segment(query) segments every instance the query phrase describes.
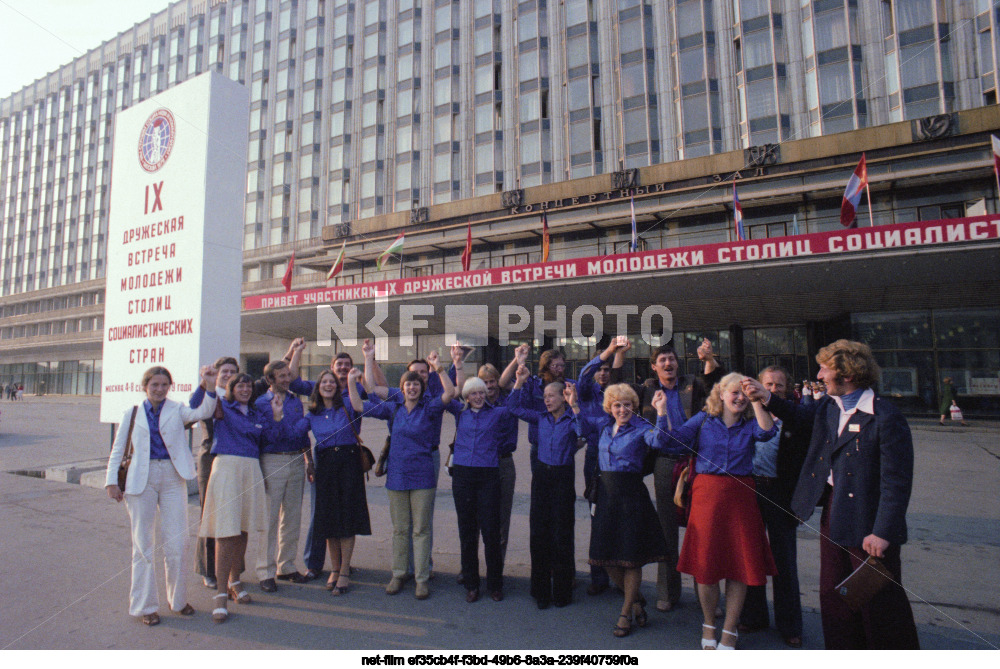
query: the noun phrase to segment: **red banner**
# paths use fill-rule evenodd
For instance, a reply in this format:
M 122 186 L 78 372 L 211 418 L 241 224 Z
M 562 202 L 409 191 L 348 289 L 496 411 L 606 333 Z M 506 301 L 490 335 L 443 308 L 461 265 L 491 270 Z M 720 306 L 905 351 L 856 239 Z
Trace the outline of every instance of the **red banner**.
M 288 293 L 248 296 L 243 300 L 247 311 L 314 304 L 346 303 L 386 296 L 442 292 L 475 288 L 572 279 L 606 275 L 617 275 L 700 266 L 761 262 L 809 256 L 838 254 L 996 239 L 1000 238 L 1000 214 L 956 219 L 916 222 L 802 235 L 682 247 L 599 257 L 580 258 L 514 267 L 496 268 L 431 276 L 388 280 L 329 288 L 318 288 Z

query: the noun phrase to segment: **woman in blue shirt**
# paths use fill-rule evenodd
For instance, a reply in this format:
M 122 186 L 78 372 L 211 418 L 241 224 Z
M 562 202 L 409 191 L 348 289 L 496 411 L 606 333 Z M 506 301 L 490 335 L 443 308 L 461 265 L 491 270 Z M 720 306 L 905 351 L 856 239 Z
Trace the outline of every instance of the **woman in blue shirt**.
M 670 433 L 677 452 L 695 452 L 697 477 L 692 482 L 691 510 L 677 569 L 694 576 L 703 613 L 702 648 L 734 649 L 738 636 L 737 628 L 748 585 L 765 585 L 767 576 L 777 573 L 766 537 L 763 523 L 756 500 L 755 485 L 752 475 L 756 443 L 769 440 L 776 432 L 771 416 L 760 402 L 750 402 L 743 390 L 744 376 L 731 372 L 713 387 L 704 410 Z M 716 642 L 714 620 L 720 593 L 719 582 L 726 578 L 726 610 L 721 642 Z
M 639 407 L 639 397 L 628 384 L 614 384 L 604 390 L 604 411 L 612 416 L 613 423 L 586 419 L 588 430 L 598 431 L 598 473 L 591 539 L 589 564 L 606 568 L 611 579 L 624 593 L 622 608 L 613 630 L 614 637 L 623 637 L 629 635 L 634 615 L 636 624 L 641 627 L 646 625 L 645 599 L 639 591 L 643 564 L 667 560 L 667 548 L 655 509 L 643 480 L 643 463 L 649 448 L 665 449 L 668 426 L 666 395 L 661 391 L 656 392 L 651 403 L 658 413 L 655 427 L 633 412 Z
M 199 537 L 216 538 L 216 573 L 218 594 L 214 596 L 216 607 L 212 613 L 213 622 L 222 623 L 228 619 L 227 598 L 246 604 L 251 602 L 250 595 L 242 587 L 240 578 L 243 568 L 249 530 L 266 531 L 268 515 L 265 504 L 263 478 L 259 464 L 260 449 L 265 440 L 289 439 L 294 431 L 294 419 L 285 420 L 282 401 L 276 397 L 272 401 L 273 421 L 261 415 L 249 404 L 253 391 L 253 378 L 246 374 L 237 374 L 230 379 L 225 399 L 221 401 L 222 412 L 215 414 L 212 453 L 214 457 L 206 492 Z
M 454 385 L 443 367 L 438 365 L 438 352 L 433 351 L 425 358 L 431 371 L 438 373 L 444 390 L 441 396 L 425 397 L 425 383 L 418 372 L 410 371 L 403 374 L 400 383 L 402 394 L 383 401 L 370 400 L 363 403 L 363 415 L 389 421 L 391 442 L 387 464 L 386 486 L 393 529 L 392 577 L 386 588 L 386 594 L 395 595 L 400 591 L 405 580 L 410 553 L 409 546 L 412 537 L 416 599 L 425 599 L 429 596 L 430 554 L 430 523 L 436 486 L 436 474 L 432 455 L 435 420 L 441 417 L 445 406 L 454 396 Z M 387 389 L 376 387 L 373 394 L 383 395 Z
M 530 514 L 531 593 L 540 609 L 545 609 L 552 603 L 559 607 L 567 606 L 571 600 L 574 573 L 575 476 L 574 455 L 580 446 L 577 416 L 580 410 L 576 400 L 575 390 L 566 388 L 562 381 L 546 384 L 542 396 L 546 411 L 539 411 L 534 408 L 534 400 L 526 384 L 530 374 L 525 364 L 517 368 L 515 387 L 508 400 L 510 411 L 537 429 L 537 458 L 532 471 Z M 572 410 L 567 411 L 567 400 L 572 397 Z
M 481 532 L 485 551 L 487 588 L 495 602 L 503 599 L 503 565 L 500 541 L 501 511 L 501 496 L 499 462 L 504 433 L 504 423 L 513 417 L 506 406 L 487 403 L 487 386 L 480 378 L 472 378 L 464 383 L 461 391 L 465 404 L 453 399 L 445 408 L 456 417 L 456 431 L 451 464 L 452 486 L 460 537 L 462 583 L 467 590 L 466 601 L 472 603 L 478 600 L 480 593 L 480 582 L 478 552 L 478 538 Z
M 345 404 L 338 378 L 332 370 L 322 371 L 309 397 L 308 410 L 300 422 L 299 430 L 312 432 L 315 442 L 308 460 L 307 473 L 310 481 L 315 483 L 316 500 L 312 522 L 314 540 L 325 540 L 331 563 L 331 573 L 326 587 L 334 595 L 342 595 L 348 591 L 351 562 L 356 535 L 371 535 L 371 530 L 357 429 L 362 402 L 357 387 L 360 371 L 352 368 L 348 374 L 347 384 L 351 406 Z

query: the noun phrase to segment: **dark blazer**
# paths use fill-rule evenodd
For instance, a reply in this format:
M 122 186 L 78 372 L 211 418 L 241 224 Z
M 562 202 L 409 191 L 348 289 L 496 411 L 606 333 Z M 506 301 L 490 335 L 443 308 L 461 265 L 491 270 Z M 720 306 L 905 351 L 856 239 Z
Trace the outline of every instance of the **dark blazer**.
M 778 445 L 778 451 L 776 467 L 777 471 L 777 482 L 770 490 L 770 500 L 776 503 L 785 511 L 791 513 L 791 503 L 794 491 L 800 476 L 809 446 L 812 429 L 811 416 L 805 418 L 804 422 L 800 422 L 797 411 L 794 421 L 782 419 L 781 434 Z
M 910 430 L 901 413 L 889 402 L 876 396 L 874 403 L 874 415 L 858 411 L 851 418 L 841 435 L 837 435 L 840 414 L 838 405 L 826 395 L 813 405 L 796 407 L 793 403 L 773 396 L 767 409 L 783 420 L 794 421 L 796 425 L 811 426 L 811 438 L 791 504 L 792 511 L 803 523 L 811 517 L 823 494 L 832 467 L 834 486 L 830 506 L 830 538 L 839 545 L 860 548 L 865 537 L 873 534 L 895 545 L 906 543 L 907 538 L 905 516 L 911 491 L 913 472 L 913 448 Z M 858 431 L 851 431 L 851 425 L 858 425 Z

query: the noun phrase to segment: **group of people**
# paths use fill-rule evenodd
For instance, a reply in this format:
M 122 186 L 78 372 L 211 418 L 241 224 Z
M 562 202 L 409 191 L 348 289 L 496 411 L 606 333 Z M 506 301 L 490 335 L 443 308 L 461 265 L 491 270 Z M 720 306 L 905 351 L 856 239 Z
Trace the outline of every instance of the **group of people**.
M 8 400 L 23 400 L 23 390 L 24 392 L 23 384 L 12 382 L 0 387 L 0 395 L 6 395 Z
M 429 597 L 435 495 L 441 463 L 441 426 L 444 413 L 455 416 L 455 439 L 445 457 L 451 477 L 461 551 L 461 583 L 471 604 L 485 592 L 496 602 L 504 598 L 503 577 L 515 477 L 512 455 L 517 446 L 518 420 L 527 422 L 531 469 L 530 533 L 531 595 L 540 609 L 570 605 L 574 579 L 575 453 L 584 448 L 585 495 L 591 504 L 590 595 L 600 594 L 613 582 L 624 596 L 611 632 L 619 638 L 648 623 L 647 602 L 640 589 L 643 565 L 658 562 L 655 608 L 666 613 L 681 599 L 681 572 L 693 575 L 702 612 L 701 648 L 734 649 L 740 632 L 768 626 L 765 581 L 772 576 L 776 625 L 790 647 L 803 645 L 795 544 L 796 527 L 823 505 L 821 591 L 824 637 L 829 648 L 917 647 L 916 629 L 900 578 L 899 545 L 906 541 L 905 514 L 912 477 L 912 444 L 906 422 L 896 409 L 873 393 L 879 370 L 867 345 L 841 340 L 819 351 L 817 360 L 828 397 L 812 404 L 796 403 L 786 371 L 771 366 L 754 379 L 721 370 L 708 339 L 698 348 L 699 374 L 680 374 L 676 352 L 667 344 L 650 351 L 650 379 L 637 385 L 620 378 L 631 341 L 618 336 L 572 380 L 565 378 L 566 359 L 557 349 L 541 352 L 536 375 L 528 368 L 529 347 L 521 345 L 503 372 L 487 363 L 466 379 L 465 347 L 453 345 L 449 370 L 434 352 L 409 364 L 397 388 L 390 388 L 366 340 L 363 373 L 344 352 L 314 382 L 298 378 L 304 340 L 294 340 L 284 358 L 268 364 L 258 388 L 230 357 L 202 369 L 202 382 L 186 406 L 165 399 L 171 376 L 162 366 L 149 369 L 142 380 L 147 400 L 124 415 L 108 465 L 107 494 L 127 504 L 132 521 L 133 562 L 130 612 L 151 626 L 159 621 L 152 557 L 152 527 L 157 505 L 163 521 L 168 599 L 173 612 L 190 615 L 181 567 L 187 530 L 184 479 L 195 478 L 194 459 L 183 438 L 183 424 L 204 420 L 205 437 L 197 467 L 203 512 L 195 561 L 206 586 L 216 589 L 213 621 L 229 618 L 228 602 L 250 603 L 251 597 L 241 583 L 248 532 L 264 533 L 256 567 L 260 589 L 273 593 L 279 580 L 303 582 L 319 578 L 328 552 L 331 566 L 327 587 L 336 596 L 348 593 L 355 536 L 371 534 L 360 444 L 362 418 L 388 421 L 385 468 L 392 532 L 391 576 L 384 590 L 394 596 L 412 579 L 417 600 Z M 893 578 L 860 612 L 847 608 L 836 593 L 836 585 L 870 555 L 881 559 Z M 312 518 L 305 544 L 305 575 L 295 568 L 304 481 L 312 485 Z M 675 504 L 676 472 L 687 464 L 691 475 L 689 513 L 681 517 Z M 125 491 L 117 488 L 117 470 L 129 438 L 135 447 Z M 720 637 L 715 623 L 722 581 L 726 581 L 724 618 Z M 485 589 L 478 558 L 480 536 L 485 550 Z M 650 472 L 654 476 L 655 507 L 643 480 Z M 679 524 L 688 525 L 680 547 Z

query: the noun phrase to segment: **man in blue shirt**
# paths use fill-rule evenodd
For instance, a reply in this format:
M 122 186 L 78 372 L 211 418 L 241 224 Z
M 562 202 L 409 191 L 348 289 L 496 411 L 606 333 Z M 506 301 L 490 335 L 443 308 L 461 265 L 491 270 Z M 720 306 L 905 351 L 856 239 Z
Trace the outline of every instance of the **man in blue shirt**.
M 301 509 L 305 477 L 305 454 L 311 445 L 306 434 L 293 440 L 268 441 L 261 450 L 260 467 L 264 478 L 269 520 L 265 547 L 258 551 L 257 572 L 261 589 L 266 592 L 277 591 L 276 578 L 301 584 L 305 579 L 294 566 L 301 523 Z M 272 399 L 279 396 L 283 402 L 283 415 L 294 421 L 304 416 L 302 402 L 288 389 L 292 379 L 291 369 L 284 360 L 269 362 L 264 371 L 270 389 L 256 400 L 255 407 L 269 419 L 273 419 Z

